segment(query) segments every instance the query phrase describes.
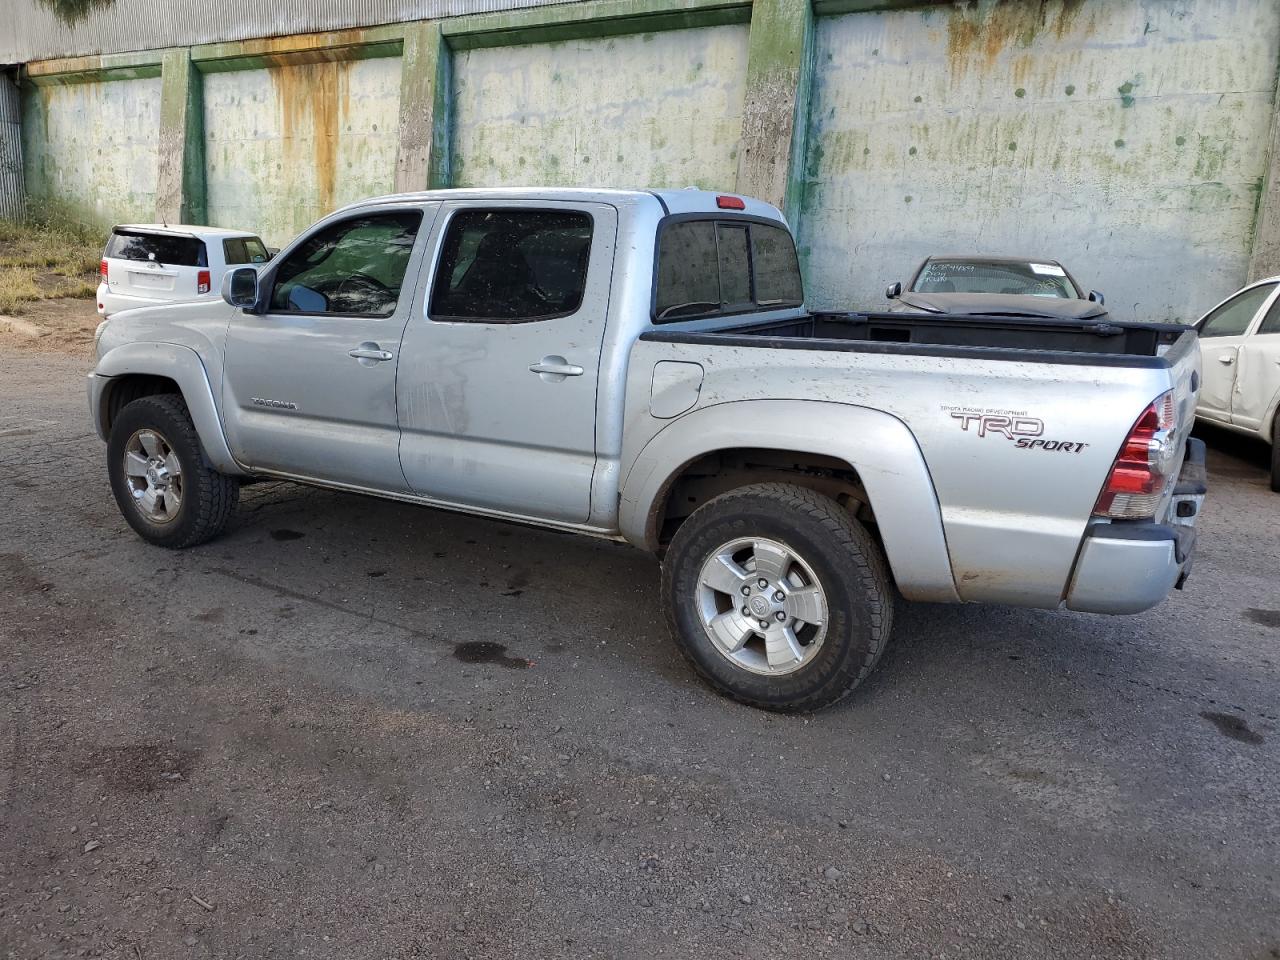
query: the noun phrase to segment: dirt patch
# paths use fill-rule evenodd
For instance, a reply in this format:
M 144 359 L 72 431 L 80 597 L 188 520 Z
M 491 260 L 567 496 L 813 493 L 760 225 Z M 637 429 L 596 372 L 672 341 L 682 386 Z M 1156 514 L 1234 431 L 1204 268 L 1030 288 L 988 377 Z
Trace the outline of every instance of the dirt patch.
M 173 787 L 185 781 L 195 763 L 194 755 L 161 743 L 141 743 L 129 745 L 103 748 L 89 755 L 84 772 L 89 775 L 100 774 L 107 787 L 124 793 L 147 793 Z
M 101 319 L 97 313 L 95 300 L 61 298 L 34 301 L 25 304 L 21 317 L 0 315 L 0 344 L 44 351 L 53 351 L 91 359 L 94 332 Z

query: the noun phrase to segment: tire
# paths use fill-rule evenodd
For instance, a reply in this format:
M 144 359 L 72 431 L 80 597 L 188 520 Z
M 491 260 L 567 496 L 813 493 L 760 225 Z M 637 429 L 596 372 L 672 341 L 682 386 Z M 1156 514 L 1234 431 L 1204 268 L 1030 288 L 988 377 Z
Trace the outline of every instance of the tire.
M 175 393 L 142 397 L 123 406 L 112 425 L 108 443 L 108 471 L 112 491 L 123 517 L 140 537 L 154 545 L 179 550 L 205 542 L 221 534 L 239 499 L 239 482 L 214 470 L 205 460 L 198 437 L 183 399 Z M 147 499 L 147 492 L 168 491 Z M 174 459 L 179 469 L 173 472 Z
M 681 653 L 713 688 L 740 702 L 773 712 L 815 711 L 841 700 L 872 672 L 885 649 L 891 630 L 894 592 L 881 550 L 865 529 L 834 500 L 803 487 L 780 483 L 761 483 L 729 492 L 700 507 L 679 528 L 663 561 L 662 590 L 668 621 Z M 792 615 L 798 612 L 824 621 L 821 626 Z M 814 604 L 812 587 L 816 586 L 822 603 Z M 749 629 L 755 636 L 739 639 Z M 768 624 L 768 632 L 754 629 Z
M 1273 419 L 1271 443 L 1271 456 L 1270 489 L 1275 492 L 1280 492 L 1280 411 L 1278 411 Z

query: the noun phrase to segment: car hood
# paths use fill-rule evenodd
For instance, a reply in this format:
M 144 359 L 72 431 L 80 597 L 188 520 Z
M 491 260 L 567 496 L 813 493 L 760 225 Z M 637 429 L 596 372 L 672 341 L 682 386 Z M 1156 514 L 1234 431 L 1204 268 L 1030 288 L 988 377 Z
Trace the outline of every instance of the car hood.
M 905 292 L 897 299 L 903 308 L 921 312 L 936 313 L 1064 319 L 1090 319 L 1105 315 L 1107 311 L 1104 306 L 1088 300 L 1039 297 L 1026 295 L 971 293 L 931 293 Z

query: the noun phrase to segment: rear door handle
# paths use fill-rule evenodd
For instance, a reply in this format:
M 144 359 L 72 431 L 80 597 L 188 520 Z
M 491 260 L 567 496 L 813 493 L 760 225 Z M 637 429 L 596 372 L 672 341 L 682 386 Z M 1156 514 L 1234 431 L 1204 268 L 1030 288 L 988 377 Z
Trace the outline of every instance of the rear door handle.
M 1235 358 L 1229 354 L 1222 354 L 1217 357 L 1219 362 L 1225 365 L 1229 365 L 1233 363 Z
M 376 342 L 365 341 L 357 347 L 348 351 L 348 356 L 358 360 L 363 365 L 368 366 L 393 359 L 393 353 L 382 349 Z
M 584 367 L 568 362 L 563 356 L 555 355 L 544 356 L 540 361 L 529 366 L 529 371 L 539 374 L 546 382 L 559 382 L 570 376 L 574 377 L 583 375 Z

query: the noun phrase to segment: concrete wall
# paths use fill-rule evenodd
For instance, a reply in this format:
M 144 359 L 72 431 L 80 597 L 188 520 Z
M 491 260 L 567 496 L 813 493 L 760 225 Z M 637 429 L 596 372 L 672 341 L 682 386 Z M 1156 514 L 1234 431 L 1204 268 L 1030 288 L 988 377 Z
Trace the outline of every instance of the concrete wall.
M 186 217 L 256 229 L 277 245 L 334 207 L 361 196 L 433 186 L 503 184 L 704 186 L 761 196 L 786 207 L 800 236 L 811 305 L 824 308 L 881 305 L 885 282 L 906 278 L 921 257 L 938 252 L 1016 253 L 1061 258 L 1086 285 L 1104 290 L 1117 317 L 1189 320 L 1253 275 L 1280 271 L 1280 108 L 1280 5 L 1273 0 L 812 0 L 581 0 L 564 4 L 402 24 L 26 64 L 22 74 L 26 190 L 35 197 L 52 197 L 97 221 Z
M 37 202 L 51 201 L 74 210 L 83 219 L 103 225 L 150 219 L 154 216 L 160 104 L 160 79 L 153 78 L 63 85 L 26 86 L 23 93 L 24 177 L 29 198 Z
M 857 13 L 819 21 L 802 231 L 812 298 L 818 306 L 882 302 L 885 282 L 904 279 L 927 254 L 960 252 L 1047 256 L 1062 259 L 1082 283 L 1102 289 L 1117 317 L 1190 319 L 1245 280 L 1266 159 L 1280 50 L 1280 6 L 1240 0 L 1176 0 L 1169 2 L 1049 3 Z
M 335 207 L 364 197 L 391 192 L 396 151 L 400 82 L 400 58 L 312 63 L 205 75 L 204 80 L 204 149 L 208 221 L 215 226 L 256 229 L 269 244 L 280 245 Z
M 458 185 L 522 184 L 683 187 L 688 185 L 733 190 L 746 80 L 748 26 L 729 25 L 640 35 L 462 51 L 454 58 L 454 182 Z

